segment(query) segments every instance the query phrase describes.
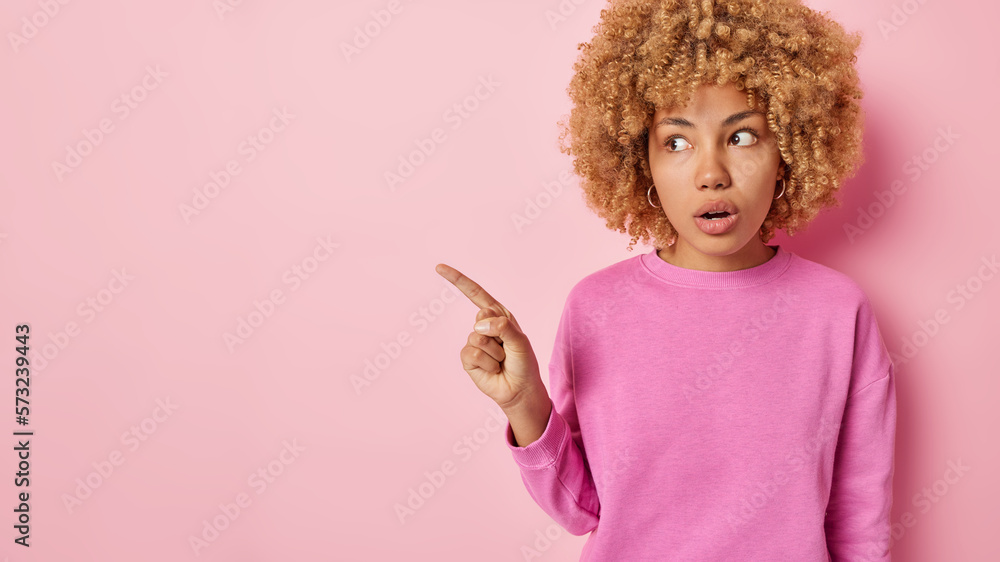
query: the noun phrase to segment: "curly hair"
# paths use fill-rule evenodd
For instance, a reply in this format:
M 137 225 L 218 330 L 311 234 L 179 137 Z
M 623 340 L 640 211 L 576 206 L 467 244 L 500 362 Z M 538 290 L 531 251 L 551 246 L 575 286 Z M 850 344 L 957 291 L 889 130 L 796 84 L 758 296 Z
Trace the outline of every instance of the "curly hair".
M 648 156 L 648 130 L 657 107 L 686 106 L 700 84 L 733 85 L 746 93 L 749 107 L 756 107 L 758 98 L 766 109 L 767 126 L 774 133 L 787 174 L 785 193 L 773 203 L 759 233 L 766 243 L 780 227 L 790 235 L 803 228 L 826 206 L 840 206 L 835 195 L 843 181 L 850 178 L 864 161 L 861 144 L 864 115 L 858 102 L 863 96 L 854 64 L 861 33 L 848 34 L 838 23 L 794 0 L 610 0 L 590 42 L 578 44 L 580 55 L 573 67 L 575 73 L 567 90 L 573 104 L 568 123 L 560 119 L 559 151 L 573 156 L 573 168 L 580 178 L 587 206 L 605 220 L 608 228 L 632 235 L 628 250 L 641 238 L 645 244 L 652 235 L 660 249 L 676 232 L 661 209 L 650 207 L 646 193 L 653 183 Z

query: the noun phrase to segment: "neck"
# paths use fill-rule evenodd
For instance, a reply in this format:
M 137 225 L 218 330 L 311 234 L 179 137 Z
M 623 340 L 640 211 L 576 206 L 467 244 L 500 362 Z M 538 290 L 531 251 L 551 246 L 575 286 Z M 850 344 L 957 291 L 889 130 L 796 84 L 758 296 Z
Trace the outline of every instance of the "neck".
M 657 255 L 666 262 L 676 266 L 688 269 L 719 272 L 740 270 L 758 266 L 768 261 L 776 254 L 776 250 L 766 246 L 758 236 L 740 249 L 730 254 L 712 254 L 706 253 L 680 239 L 674 245 L 666 247 L 658 251 Z

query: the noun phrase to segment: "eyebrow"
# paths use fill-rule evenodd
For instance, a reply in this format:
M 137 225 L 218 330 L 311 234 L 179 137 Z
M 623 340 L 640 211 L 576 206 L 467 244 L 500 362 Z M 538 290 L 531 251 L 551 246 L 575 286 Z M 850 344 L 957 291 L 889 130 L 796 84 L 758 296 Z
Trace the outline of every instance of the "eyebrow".
M 764 115 L 760 111 L 749 110 L 734 114 L 724 120 L 721 125 L 724 127 L 729 126 L 754 115 Z M 656 128 L 666 125 L 675 125 L 688 128 L 695 128 L 695 125 L 686 119 L 677 117 L 666 117 L 657 123 Z

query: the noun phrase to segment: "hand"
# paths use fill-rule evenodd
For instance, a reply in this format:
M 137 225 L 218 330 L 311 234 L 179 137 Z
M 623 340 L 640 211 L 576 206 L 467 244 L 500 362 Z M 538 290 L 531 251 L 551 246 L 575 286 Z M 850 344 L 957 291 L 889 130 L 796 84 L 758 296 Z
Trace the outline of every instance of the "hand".
M 476 316 L 477 323 L 484 322 L 488 325 L 481 331 L 474 330 L 469 336 L 467 344 L 461 349 L 460 356 L 464 368 L 478 388 L 504 409 L 515 406 L 529 396 L 538 397 L 540 392 L 548 395 L 541 380 L 538 363 L 528 339 L 511 313 L 479 285 L 455 269 L 445 264 L 437 264 L 435 271 L 457 287 L 480 309 Z

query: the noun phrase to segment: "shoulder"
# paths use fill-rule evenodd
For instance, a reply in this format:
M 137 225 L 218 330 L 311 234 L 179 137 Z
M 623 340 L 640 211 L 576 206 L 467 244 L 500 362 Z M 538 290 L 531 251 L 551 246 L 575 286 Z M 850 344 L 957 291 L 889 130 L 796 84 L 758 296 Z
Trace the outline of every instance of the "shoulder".
M 624 284 L 631 282 L 634 278 L 636 270 L 640 267 L 641 254 L 608 265 L 584 276 L 571 287 L 568 300 L 579 305 L 593 302 L 605 296 L 612 295 L 620 292 Z
M 791 262 L 787 271 L 788 281 L 799 287 L 804 292 L 808 294 L 812 303 L 817 306 L 825 305 L 855 311 L 870 304 L 868 296 L 860 284 L 847 274 L 831 267 L 792 253 L 790 257 Z
M 872 382 L 885 376 L 893 364 L 882 336 L 872 302 L 863 287 L 847 274 L 833 268 L 793 254 L 793 262 L 789 270 L 798 286 L 809 293 L 810 297 L 803 305 L 803 313 L 813 317 L 825 317 L 828 327 L 824 337 L 829 345 L 850 350 L 854 373 L 851 383 L 850 394 Z
M 830 333 L 839 333 L 844 346 L 853 346 L 854 360 L 869 375 L 860 377 L 865 382 L 881 377 L 886 371 L 891 363 L 879 326 L 874 307 L 866 291 L 850 276 L 838 270 L 793 254 L 795 277 L 802 287 L 811 286 L 811 296 L 805 304 L 808 314 L 825 316 L 838 329 Z

